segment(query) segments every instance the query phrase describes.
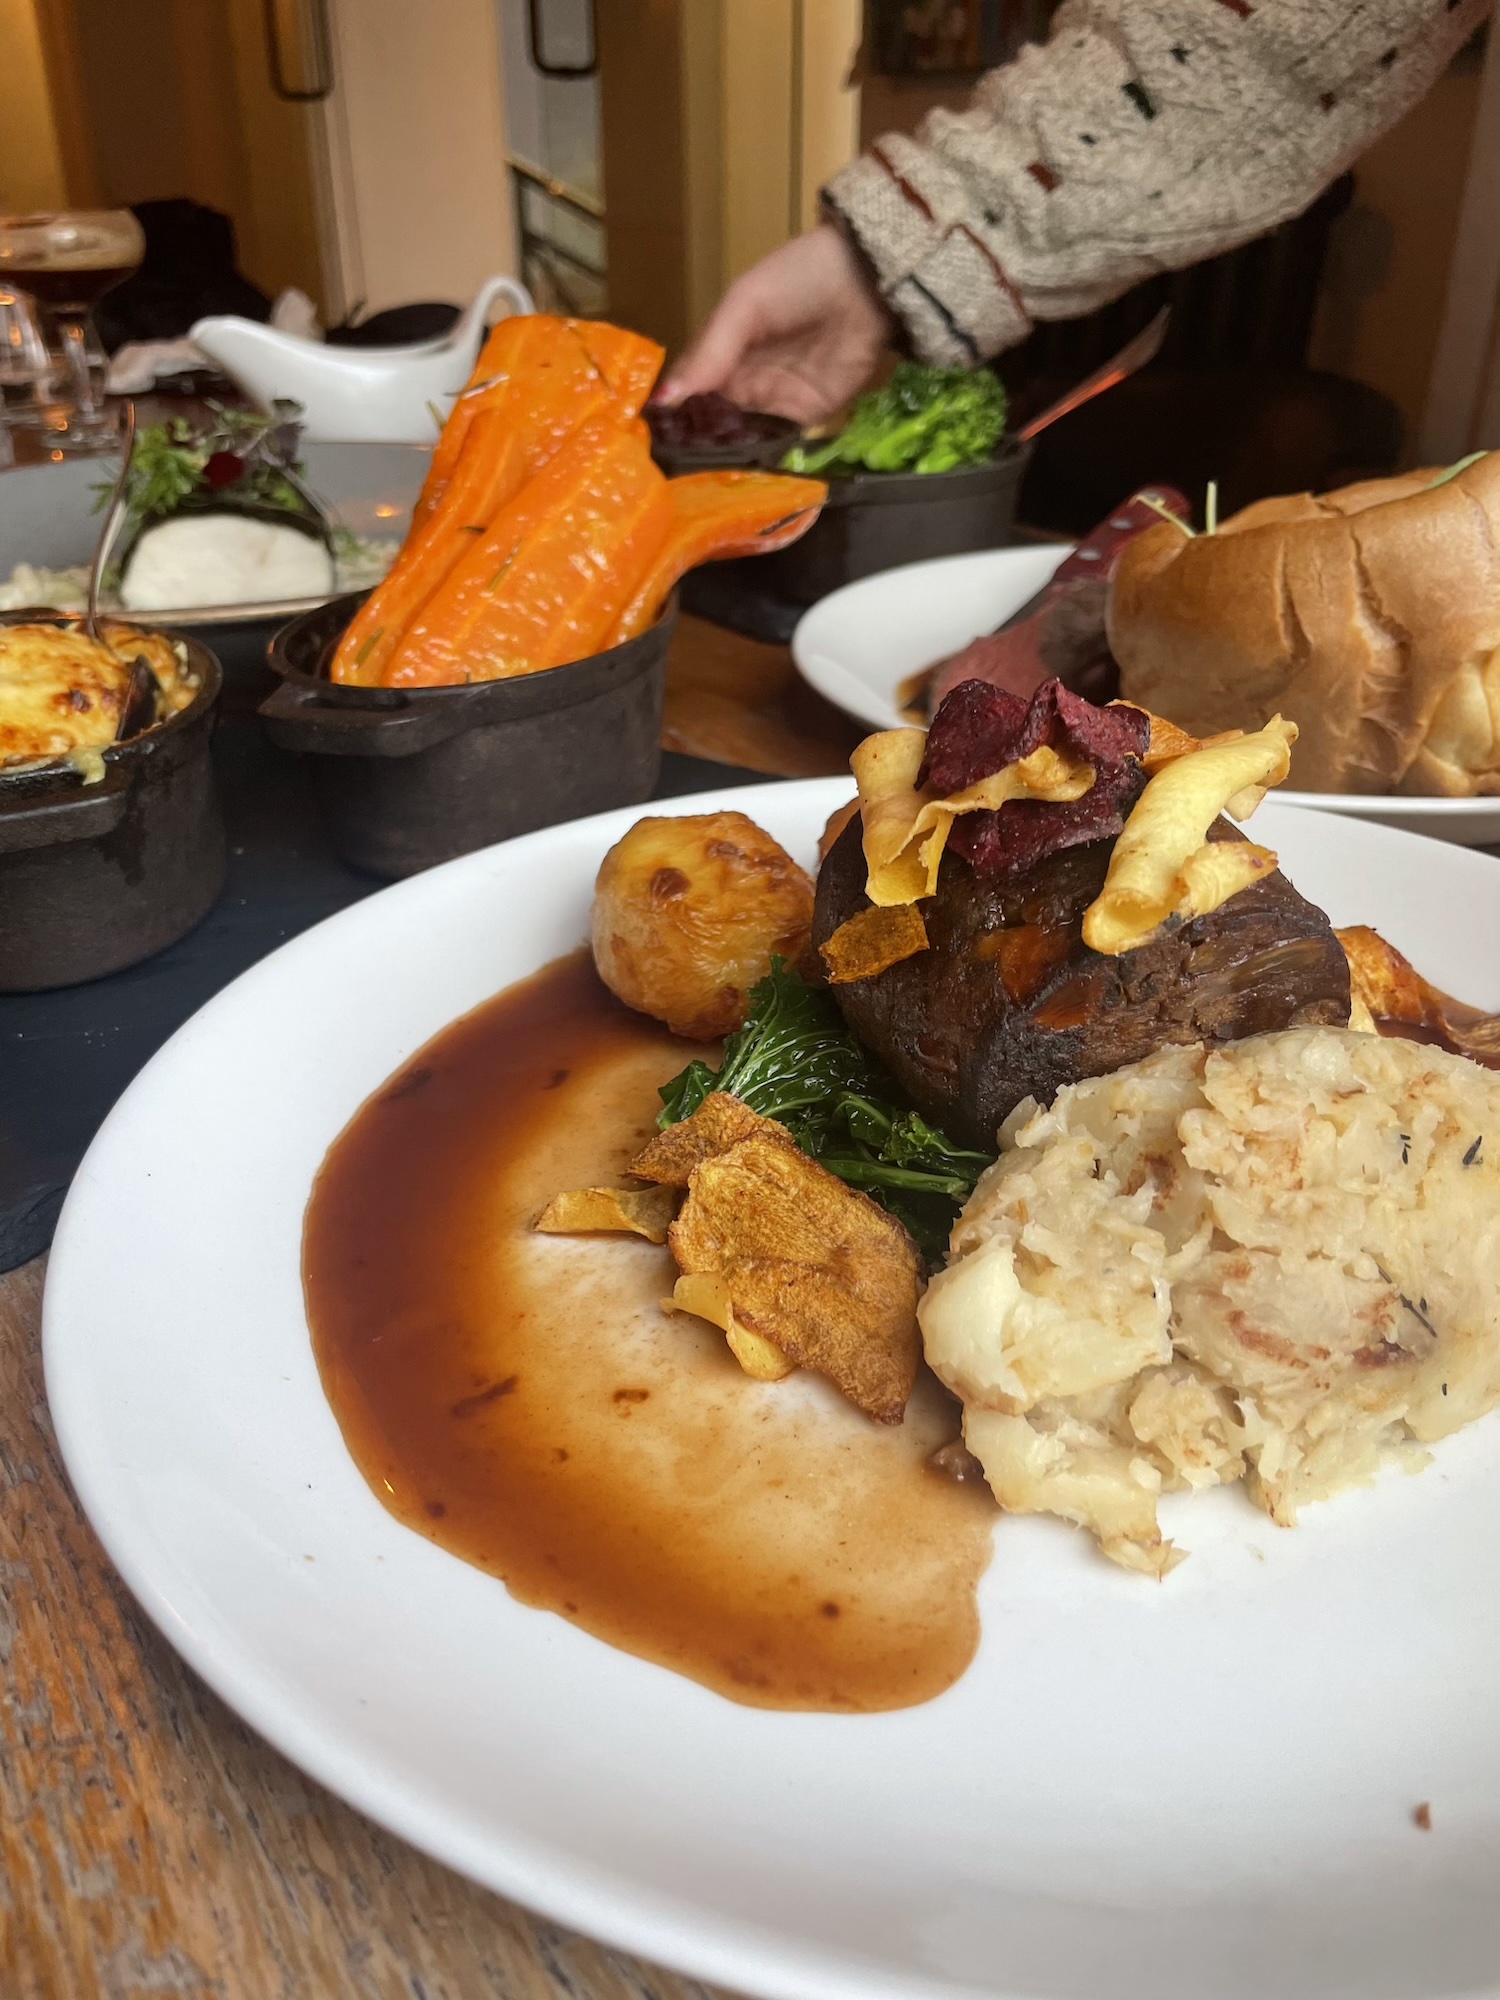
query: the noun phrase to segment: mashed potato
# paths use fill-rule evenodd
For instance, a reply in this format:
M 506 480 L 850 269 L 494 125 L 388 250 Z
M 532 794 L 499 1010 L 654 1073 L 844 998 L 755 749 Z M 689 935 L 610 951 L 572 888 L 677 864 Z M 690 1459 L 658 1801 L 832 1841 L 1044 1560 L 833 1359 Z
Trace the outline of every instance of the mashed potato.
M 1047 1112 L 1028 1099 L 1005 1124 L 1001 1159 L 982 1178 L 952 1233 L 953 1262 L 930 1285 L 919 1310 L 928 1363 L 965 1402 L 965 1438 L 1005 1510 L 1054 1514 L 1090 1528 L 1114 1561 L 1159 1576 L 1182 1558 L 1157 1526 L 1159 1494 L 1240 1480 L 1279 1524 L 1292 1525 L 1302 1504 L 1370 1480 L 1384 1460 L 1425 1463 L 1422 1446 L 1473 1420 L 1500 1402 L 1500 1075 L 1428 1046 L 1332 1029 L 1298 1029 L 1219 1047 L 1170 1048 L 1122 1071 L 1065 1088 Z

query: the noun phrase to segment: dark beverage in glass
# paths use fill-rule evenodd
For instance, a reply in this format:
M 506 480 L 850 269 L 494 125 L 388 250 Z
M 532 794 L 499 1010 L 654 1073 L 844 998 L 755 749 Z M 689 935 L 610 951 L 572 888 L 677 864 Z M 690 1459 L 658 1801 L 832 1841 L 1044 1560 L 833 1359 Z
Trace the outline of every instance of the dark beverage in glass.
M 132 273 L 136 265 L 118 263 L 89 267 L 45 264 L 31 265 L 16 260 L 0 265 L 10 286 L 28 293 L 40 303 L 54 311 L 69 311 L 82 315 L 87 314 L 105 293 Z
M 77 449 L 96 450 L 113 442 L 114 430 L 90 361 L 92 308 L 98 299 L 139 265 L 146 245 L 140 225 L 130 210 L 78 210 L 0 217 L 0 282 L 34 297 L 46 311 L 61 350 L 62 370 L 73 405 L 54 442 Z

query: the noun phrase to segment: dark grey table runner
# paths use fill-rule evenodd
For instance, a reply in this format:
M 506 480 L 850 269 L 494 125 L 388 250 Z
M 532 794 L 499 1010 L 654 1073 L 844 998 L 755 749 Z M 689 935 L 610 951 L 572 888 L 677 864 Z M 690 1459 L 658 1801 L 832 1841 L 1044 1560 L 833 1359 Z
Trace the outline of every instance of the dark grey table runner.
M 83 986 L 40 994 L 0 996 L 0 1272 L 29 1261 L 49 1244 L 68 1183 L 105 1114 L 151 1055 L 207 998 L 284 941 L 381 886 L 379 881 L 340 862 L 327 841 L 302 763 L 271 746 L 252 713 L 231 711 L 222 721 L 213 747 L 231 850 L 223 897 L 202 924 L 179 944 L 140 966 Z M 667 797 L 725 785 L 764 782 L 764 774 L 668 753 L 654 797 Z

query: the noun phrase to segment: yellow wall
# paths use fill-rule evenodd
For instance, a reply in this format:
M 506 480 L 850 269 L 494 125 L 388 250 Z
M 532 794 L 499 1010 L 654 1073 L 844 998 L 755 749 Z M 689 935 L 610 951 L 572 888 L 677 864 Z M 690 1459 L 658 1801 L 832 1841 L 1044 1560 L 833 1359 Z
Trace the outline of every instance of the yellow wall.
M 272 91 L 261 0 L 0 0 L 0 209 L 188 197 L 232 215 L 243 272 L 271 295 L 293 284 L 315 298 L 331 320 L 362 299 L 369 309 L 427 298 L 466 303 L 488 274 L 516 269 L 512 201 L 506 165 L 500 45 L 494 0 L 441 0 L 441 5 L 413 6 L 410 0 L 328 0 L 335 42 L 335 98 L 325 107 L 285 102 Z
M 717 0 L 688 0 L 698 20 L 698 32 L 685 32 L 680 0 L 611 0 L 597 9 L 602 160 L 611 315 L 675 350 L 682 345 L 689 323 L 688 187 L 690 179 L 705 229 L 709 226 L 709 162 L 699 136 L 690 175 L 686 108 L 687 68 L 692 67 L 696 104 L 712 103 Z
M 722 104 L 721 200 L 723 220 L 721 282 L 727 281 L 795 233 L 794 95 L 797 60 L 793 39 L 797 23 L 793 0 L 721 0 L 722 26 L 721 100 Z
M 292 283 L 319 296 L 320 270 L 308 146 L 308 110 L 275 99 L 269 81 L 259 0 L 38 0 L 38 25 L 50 37 L 54 56 L 50 118 L 68 164 L 47 200 L 122 207 L 146 200 L 185 197 L 218 209 L 235 219 L 242 270 L 271 295 Z M 7 175 L 24 148 L 5 119 L 0 154 Z M 16 74 L 0 48 L 0 98 Z M 6 20 L 34 0 L 0 0 L 0 17 Z
M 68 195 L 58 132 L 53 116 L 35 0 L 0 0 L 0 212 L 21 212 L 67 205 Z
M 1478 96 L 1479 67 L 1467 54 L 1452 67 L 1430 94 L 1356 164 L 1356 204 L 1337 226 L 1327 267 L 1311 353 L 1313 363 L 1368 383 L 1388 395 L 1403 412 L 1410 452 L 1415 452 L 1444 306 Z
M 722 184 L 722 281 L 726 283 L 783 241 L 817 222 L 819 188 L 858 150 L 859 89 L 849 81 L 861 27 L 859 0 L 719 0 L 721 16 Z
M 240 237 L 242 269 L 272 295 L 293 284 L 329 308 L 329 321 L 338 317 L 337 302 L 325 299 L 310 151 L 316 108 L 279 99 L 271 83 L 261 0 L 229 0 L 226 25 L 238 118 L 238 139 L 247 168 L 233 209 Z M 173 0 L 179 15 L 210 12 L 200 0 Z
M 339 87 L 326 112 L 336 170 L 331 195 L 342 264 L 341 285 L 348 303 L 362 297 L 370 311 L 401 303 L 436 300 L 467 304 L 487 276 L 516 271 L 513 209 L 507 168 L 499 23 L 493 0 L 330 0 Z
M 600 10 L 601 103 L 611 311 L 677 350 L 698 330 L 730 279 L 816 219 L 817 187 L 857 149 L 858 94 L 848 81 L 860 26 L 860 0 L 612 0 Z
M 821 186 L 852 158 L 859 148 L 861 89 L 852 74 L 862 32 L 861 0 L 799 0 L 801 58 L 798 213 L 796 219 L 800 229 L 810 228 L 818 220 L 818 194 Z
M 679 21 L 681 93 L 680 109 L 684 208 L 683 254 L 686 266 L 682 313 L 670 345 L 677 347 L 707 319 L 724 286 L 723 148 L 725 127 L 723 26 L 721 9 L 715 4 L 683 10 Z

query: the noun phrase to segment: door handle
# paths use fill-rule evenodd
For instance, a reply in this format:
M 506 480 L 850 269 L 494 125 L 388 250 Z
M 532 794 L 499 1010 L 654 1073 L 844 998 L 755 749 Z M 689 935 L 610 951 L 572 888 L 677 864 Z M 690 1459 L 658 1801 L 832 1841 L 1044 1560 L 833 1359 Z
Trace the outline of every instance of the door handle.
M 542 18 L 544 0 L 527 0 L 528 54 L 533 67 L 545 77 L 564 80 L 585 78 L 594 75 L 598 69 L 596 0 L 588 0 L 589 52 L 587 61 L 572 64 L 554 63 L 545 57 Z
M 334 87 L 331 46 L 326 0 L 263 0 L 265 39 L 272 88 L 277 96 L 292 103 L 317 103 L 327 100 Z M 289 44 L 295 53 L 289 69 L 286 50 Z

